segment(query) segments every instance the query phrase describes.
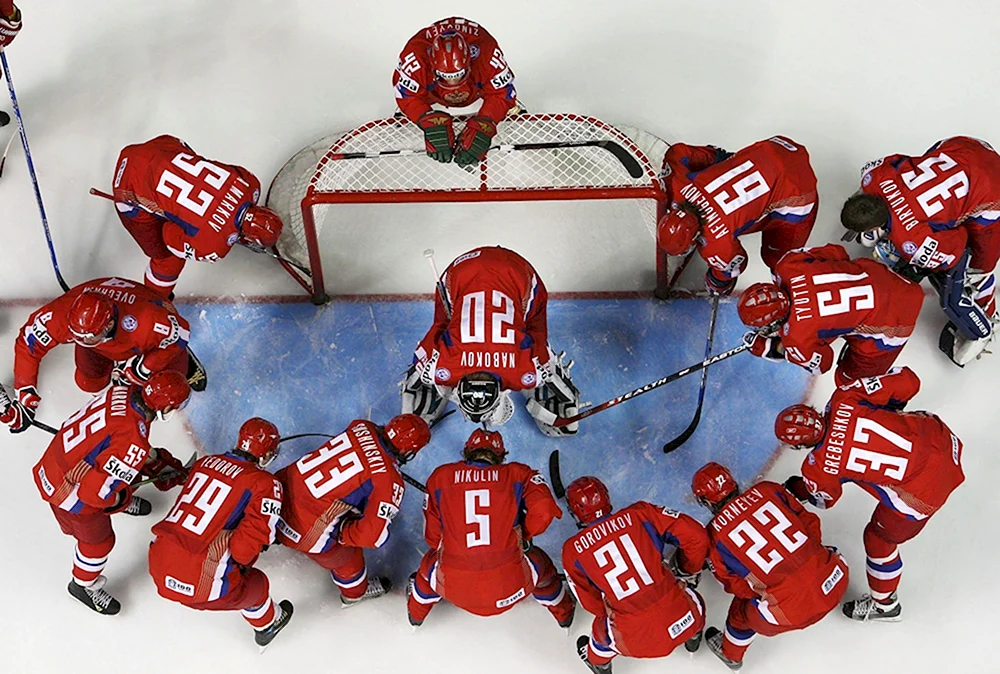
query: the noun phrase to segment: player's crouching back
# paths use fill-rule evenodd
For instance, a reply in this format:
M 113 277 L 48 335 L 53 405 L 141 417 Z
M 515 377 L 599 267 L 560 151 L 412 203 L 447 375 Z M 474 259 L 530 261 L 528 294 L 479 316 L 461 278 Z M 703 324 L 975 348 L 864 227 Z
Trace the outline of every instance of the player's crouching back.
M 253 567 L 258 557 L 274 540 L 276 526 L 281 514 L 282 488 L 280 482 L 262 469 L 277 455 L 280 438 L 276 427 L 266 420 L 254 417 L 240 427 L 237 447 L 224 454 L 204 457 L 194 465 L 177 501 L 165 519 L 153 527 L 154 538 L 149 551 L 149 570 L 161 596 L 194 609 L 215 611 L 238 610 L 255 631 L 255 641 L 263 650 L 290 621 L 293 609 L 292 603 L 284 599 L 277 605 L 271 600 L 267 575 Z

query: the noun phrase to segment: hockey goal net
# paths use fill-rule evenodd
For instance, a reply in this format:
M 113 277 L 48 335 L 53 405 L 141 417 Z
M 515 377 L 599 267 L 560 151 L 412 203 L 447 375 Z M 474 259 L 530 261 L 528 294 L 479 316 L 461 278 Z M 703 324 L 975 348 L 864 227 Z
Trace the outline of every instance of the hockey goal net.
M 442 267 L 457 255 L 475 246 L 500 244 L 518 251 L 533 263 L 551 290 L 655 290 L 663 297 L 679 272 L 680 262 L 660 254 L 655 244 L 656 225 L 666 203 L 661 174 L 667 143 L 649 133 L 574 114 L 521 114 L 504 119 L 485 159 L 469 168 L 435 161 L 425 155 L 423 132 L 402 116 L 373 121 L 348 131 L 326 136 L 296 153 L 274 177 L 266 201 L 286 223 L 276 251 L 292 263 L 283 265 L 318 304 L 328 300 L 327 285 L 336 294 L 388 294 L 409 292 L 413 283 L 429 288 L 429 275 L 421 252 L 434 247 Z M 600 288 L 586 286 L 581 280 L 605 276 Z M 456 119 L 456 132 L 460 132 L 465 120 Z M 568 273 L 567 264 L 580 268 Z

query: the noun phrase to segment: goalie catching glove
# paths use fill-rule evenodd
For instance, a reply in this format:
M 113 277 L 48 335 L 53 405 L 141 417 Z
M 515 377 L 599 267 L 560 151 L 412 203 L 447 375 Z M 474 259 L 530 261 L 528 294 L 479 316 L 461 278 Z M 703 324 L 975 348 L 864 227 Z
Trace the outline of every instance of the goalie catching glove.
M 401 414 L 415 414 L 419 416 L 429 425 L 436 421 L 443 413 L 448 401 L 438 391 L 432 380 L 438 354 L 436 353 L 430 360 L 418 362 L 410 366 L 404 379 L 400 384 L 402 402 L 401 407 Z
M 453 119 L 451 115 L 445 112 L 432 110 L 425 113 L 418 119 L 417 123 L 424 133 L 426 154 L 430 157 L 440 162 L 445 163 L 451 162 L 453 157 L 453 148 L 455 144 L 455 135 L 453 127 Z
M 459 166 L 466 166 L 471 165 L 483 159 L 490 148 L 492 140 L 497 132 L 497 125 L 491 120 L 484 117 L 473 117 L 467 123 L 458 140 L 454 160 Z
M 533 418 L 540 431 L 548 437 L 561 437 L 575 435 L 578 431 L 578 421 L 559 428 L 554 425 L 556 419 L 575 416 L 579 412 L 580 402 L 580 393 L 572 382 L 569 373 L 574 361 L 564 362 L 565 352 L 554 355 L 550 352 L 550 357 L 547 363 L 540 365 L 536 363 L 540 383 L 535 389 L 523 391 L 527 399 L 526 408 Z

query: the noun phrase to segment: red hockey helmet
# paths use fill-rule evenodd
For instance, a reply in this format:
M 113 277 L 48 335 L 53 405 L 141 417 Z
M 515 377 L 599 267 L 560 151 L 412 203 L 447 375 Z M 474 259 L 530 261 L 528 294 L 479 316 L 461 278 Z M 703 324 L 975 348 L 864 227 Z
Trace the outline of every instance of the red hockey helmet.
M 501 434 L 497 431 L 480 429 L 476 429 L 469 437 L 465 444 L 463 451 L 463 456 L 467 458 L 476 453 L 483 453 L 484 451 L 489 454 L 495 459 L 494 463 L 501 463 L 507 454 Z
M 160 420 L 166 421 L 173 411 L 183 409 L 188 402 L 191 390 L 188 382 L 185 376 L 174 370 L 164 370 L 152 374 L 142 386 L 141 394 L 144 404 L 157 415 Z
M 109 340 L 116 324 L 117 310 L 113 302 L 104 295 L 97 293 L 83 293 L 76 298 L 69 310 L 67 317 L 70 331 L 74 342 L 84 347 L 92 347 Z
M 748 287 L 741 295 L 738 302 L 738 314 L 742 322 L 749 327 L 760 329 L 767 333 L 771 333 L 787 320 L 790 312 L 790 302 L 788 296 L 777 285 L 770 283 L 755 283 Z
M 272 248 L 277 242 L 281 235 L 283 228 L 283 224 L 277 213 L 266 207 L 251 205 L 244 214 L 240 224 L 240 243 L 256 250 L 262 250 Z
M 454 31 L 446 31 L 435 37 L 432 42 L 429 53 L 432 68 L 438 80 L 440 86 L 445 89 L 455 89 L 462 85 L 468 76 L 471 65 L 470 48 L 462 35 Z
M 585 476 L 573 480 L 566 489 L 565 496 L 570 512 L 578 523 L 582 525 L 587 525 L 611 513 L 612 507 L 609 493 L 606 487 L 597 477 Z
M 726 467 L 714 462 L 709 462 L 696 472 L 692 480 L 692 491 L 700 504 L 708 508 L 714 512 L 728 499 L 739 493 L 739 488 L 737 483 Z
M 255 458 L 259 467 L 264 467 L 270 463 L 277 454 L 280 440 L 280 435 L 276 426 L 271 422 L 259 417 L 253 417 L 244 422 L 239 430 L 236 449 Z
M 775 421 L 775 435 L 783 443 L 797 449 L 812 448 L 819 444 L 825 432 L 825 421 L 823 416 L 818 410 L 808 405 L 796 404 L 786 408 L 779 413 Z
M 386 425 L 384 429 L 384 434 L 395 453 L 400 463 L 405 463 L 414 457 L 430 441 L 431 431 L 426 421 L 416 414 L 402 414 L 392 418 Z
M 658 224 L 657 239 L 660 248 L 669 255 L 677 256 L 684 255 L 691 250 L 701 229 L 700 221 L 697 214 L 689 204 L 679 204 L 663 216 Z

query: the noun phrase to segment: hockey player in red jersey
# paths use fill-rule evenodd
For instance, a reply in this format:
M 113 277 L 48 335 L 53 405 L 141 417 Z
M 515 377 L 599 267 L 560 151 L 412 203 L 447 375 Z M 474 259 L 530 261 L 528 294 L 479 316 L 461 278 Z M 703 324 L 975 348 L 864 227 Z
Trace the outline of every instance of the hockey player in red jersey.
M 546 553 L 531 542 L 545 531 L 553 519 L 563 515 L 542 476 L 524 463 L 503 463 L 507 452 L 499 432 L 476 429 L 466 442 L 462 461 L 439 466 L 428 479 L 424 513 L 425 521 L 424 538 L 430 549 L 424 556 L 416 573 L 411 575 L 408 591 L 408 614 L 411 625 L 420 626 L 435 604 L 443 598 L 462 609 L 481 617 L 502 614 L 530 594 L 547 609 L 562 627 L 569 628 L 573 619 L 576 604 Z
M 21 12 L 12 0 L 0 0 L 0 50 L 10 45 L 22 27 L 22 23 Z
M 512 250 L 496 246 L 473 249 L 455 259 L 445 270 L 437 286 L 434 323 L 416 349 L 413 362 L 402 385 L 402 412 L 418 414 L 430 423 L 442 414 L 449 400 L 454 400 L 468 420 L 495 428 L 509 420 L 514 410 L 508 391 L 522 391 L 528 400 L 527 407 L 542 432 L 552 437 L 576 434 L 577 423 L 556 429 L 552 424 L 556 416 L 569 417 L 578 412 L 579 394 L 568 375 L 573 361 L 564 362 L 563 354 L 556 355 L 549 349 L 547 327 L 547 290 L 530 263 Z
M 15 434 L 30 427 L 41 399 L 36 388 L 41 360 L 59 344 L 75 343 L 75 380 L 80 389 L 94 394 L 109 384 L 114 372 L 116 380 L 143 383 L 153 373 L 170 368 L 186 375 L 199 369 L 188 354 L 189 325 L 172 304 L 157 293 L 133 281 L 115 277 L 97 279 L 79 285 L 35 311 L 21 328 L 15 344 L 14 379 L 17 399 L 4 421 Z
M 919 391 L 920 381 L 911 369 L 903 367 L 882 376 L 860 380 L 836 389 L 823 414 L 806 405 L 794 405 L 780 412 L 774 427 L 778 439 L 796 449 L 811 448 L 802 465 L 802 477 L 794 476 L 785 483 L 797 497 L 823 509 L 834 506 L 841 496 L 844 482 L 852 482 L 880 500 L 863 534 L 870 594 L 844 604 L 844 614 L 856 620 L 898 620 L 901 612 L 896 593 L 903 567 L 897 546 L 916 536 L 965 478 L 961 465 L 962 443 L 938 416 L 925 412 L 903 412 L 905 405 Z
M 708 539 L 702 526 L 694 518 L 641 500 L 619 511 L 613 511 L 607 488 L 599 479 L 587 476 L 576 479 L 566 488 L 566 502 L 581 531 L 567 540 L 562 548 L 562 559 L 569 583 L 581 605 L 595 616 L 590 636 L 580 636 L 577 643 L 578 653 L 594 674 L 611 674 L 611 660 L 619 654 L 636 658 L 664 658 L 683 642 L 691 653 L 699 648 L 704 622 L 704 601 L 694 589 L 708 552 Z M 681 579 L 693 580 L 691 584 L 677 578 L 664 563 L 664 552 L 668 545 L 677 549 L 672 565 Z
M 836 549 L 823 546 L 820 518 L 804 509 L 783 486 L 764 480 L 742 491 L 727 468 L 711 461 L 696 472 L 692 481 L 692 491 L 699 502 L 713 513 L 713 518 L 706 526 L 711 543 L 709 557 L 713 573 L 728 593 L 733 595 L 723 633 L 711 626 L 704 634 L 709 647 L 731 670 L 740 669 L 745 654 L 756 634 L 770 636 L 805 628 L 819 621 L 837 607 L 847 589 L 849 572 L 846 562 Z
M 147 438 L 152 420 L 163 419 L 186 403 L 190 390 L 183 375 L 168 370 L 154 375 L 143 385 L 111 386 L 65 421 L 32 471 L 35 484 L 42 499 L 48 503 L 62 531 L 76 540 L 74 563 L 68 590 L 74 598 L 98 613 L 113 615 L 120 611 L 120 603 L 104 589 L 105 579 L 102 572 L 116 540 L 109 515 L 120 512 L 136 516 L 149 515 L 151 503 L 132 494 L 132 484 L 141 474 L 156 478 L 164 469 L 184 469 L 166 450 L 157 449 L 155 458 Z M 158 486 L 163 490 L 177 485 L 177 478 L 166 478 Z
M 514 77 L 496 40 L 480 25 L 459 16 L 438 21 L 421 30 L 409 40 L 400 54 L 399 62 L 393 76 L 393 85 L 398 106 L 404 115 L 424 131 L 427 154 L 441 163 L 453 161 L 463 166 L 477 162 L 485 156 L 496 133 L 498 124 L 516 104 Z M 482 104 L 478 112 L 470 118 L 456 140 L 452 117 L 448 112 L 432 109 L 433 104 L 449 107 L 465 107 L 481 100 Z
M 284 599 L 277 605 L 271 600 L 268 577 L 254 566 L 260 554 L 275 541 L 276 527 L 282 512 L 282 483 L 263 469 L 277 456 L 280 438 L 277 428 L 269 421 L 255 417 L 246 421 L 240 428 L 236 447 L 225 454 L 205 456 L 194 464 L 177 500 L 167 516 L 152 528 L 154 537 L 149 549 L 149 571 L 161 597 L 197 610 L 218 611 L 239 611 L 255 631 L 255 641 L 263 650 L 290 621 L 293 610 L 292 603 Z
M 942 348 L 955 363 L 963 366 L 980 355 L 992 340 L 996 324 L 1000 321 L 996 308 L 994 271 L 1000 258 L 1000 155 L 985 141 L 959 135 L 940 141 L 921 156 L 913 157 L 895 154 L 871 162 L 863 168 L 861 190 L 845 202 L 841 215 L 842 224 L 869 246 L 888 247 L 892 256 L 918 277 L 933 273 L 934 285 L 941 291 L 952 279 L 959 290 L 955 293 L 942 292 L 942 305 L 951 322 L 942 334 Z M 959 303 L 964 297 L 969 307 Z
M 815 222 L 818 208 L 817 183 L 806 149 L 788 138 L 777 136 L 758 142 L 731 155 L 718 148 L 674 145 L 666 155 L 674 206 L 660 221 L 658 228 L 658 244 L 668 255 L 686 255 L 695 245 L 708 266 L 705 280 L 706 288 L 713 294 L 730 295 L 747 264 L 747 252 L 738 239 L 746 234 L 762 232 L 761 253 L 764 262 L 773 271 L 778 260 L 788 251 L 804 246 Z
M 258 252 L 274 247 L 282 231 L 282 221 L 272 210 L 255 204 L 260 194 L 260 181 L 246 168 L 216 162 L 197 155 L 186 143 L 172 136 L 162 135 L 144 143 L 126 146 L 120 153 L 113 180 L 115 205 L 122 223 L 150 261 L 145 276 L 145 284 L 165 296 L 170 295 L 187 260 L 215 262 L 225 257 L 236 243 Z
M 788 252 L 776 265 L 773 283 L 754 283 L 741 294 L 737 311 L 744 324 L 753 329 L 743 337 L 754 355 L 772 360 L 793 362 L 814 374 L 826 373 L 835 362 L 831 342 L 842 337 L 846 343 L 837 362 L 835 377 L 838 386 L 860 378 L 884 374 L 892 365 L 913 332 L 924 296 L 919 284 L 901 276 L 880 263 L 869 259 L 851 260 L 843 246 L 829 245 Z
M 383 428 L 367 420 L 353 420 L 344 432 L 275 474 L 283 485 L 285 494 L 282 517 L 278 524 L 278 539 L 283 545 L 301 551 L 329 572 L 340 591 L 343 606 L 350 607 L 364 600 L 384 595 L 393 587 L 388 577 L 368 577 L 363 550 L 380 548 L 389 540 L 390 526 L 402 503 L 404 482 L 398 466 L 414 457 L 431 439 L 430 429 L 420 417 L 410 414 L 394 417 Z

